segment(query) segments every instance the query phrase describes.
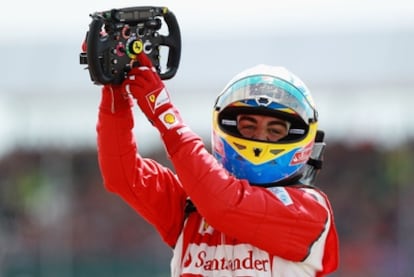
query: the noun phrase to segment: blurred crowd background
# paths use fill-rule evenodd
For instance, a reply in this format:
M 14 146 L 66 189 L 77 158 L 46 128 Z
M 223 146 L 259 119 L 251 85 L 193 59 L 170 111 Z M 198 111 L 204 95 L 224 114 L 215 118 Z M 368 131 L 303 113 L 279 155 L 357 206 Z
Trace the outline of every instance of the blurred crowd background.
M 177 75 L 166 83 L 172 97 L 190 127 L 202 136 L 206 144 L 210 147 L 210 119 L 215 98 L 230 78 L 241 70 L 259 63 L 283 65 L 301 77 L 311 90 L 319 110 L 321 129 L 325 131 L 327 146 L 323 168 L 318 178 L 318 184 L 331 198 L 340 240 L 340 267 L 333 276 L 381 277 L 414 276 L 414 224 L 412 212 L 412 200 L 414 196 L 414 115 L 412 111 L 414 100 L 414 5 L 405 0 L 387 1 L 357 1 L 297 0 L 287 3 L 280 1 L 255 1 L 255 5 L 227 2 L 211 1 L 182 4 L 169 1 L 103 3 L 99 1 L 58 3 L 42 0 L 28 5 L 18 17 L 8 14 L 0 18 L 2 64 L 0 76 L 0 277 L 169 276 L 169 262 L 172 254 L 149 224 L 142 219 L 117 197 L 104 190 L 97 162 L 95 125 L 101 89 L 91 82 L 87 71 L 79 63 L 80 46 L 90 21 L 88 14 L 94 11 L 118 7 L 150 5 L 167 5 L 175 14 L 180 24 L 183 44 L 181 62 Z M 156 132 L 136 108 L 135 134 L 142 154 L 170 166 Z M 49 7 L 40 13 L 31 13 L 31 4 L 34 8 Z M 9 3 L 10 8 L 19 8 L 17 3 Z
M 96 160 L 96 152 L 92 149 L 80 149 L 73 151 L 54 149 L 39 151 L 16 150 L 4 157 L 0 163 L 2 175 L 0 190 L 0 242 L 1 246 L 0 259 L 0 276 L 165 276 L 169 276 L 169 261 L 172 251 L 163 244 L 153 229 L 119 199 L 104 191 Z M 393 149 L 385 150 L 368 143 L 351 146 L 339 141 L 330 141 L 326 152 L 324 168 L 318 178 L 320 186 L 331 198 L 340 239 L 341 264 L 336 276 L 411 276 L 414 271 L 412 260 L 414 253 L 412 210 L 413 189 L 411 185 L 414 165 L 414 141 Z M 168 164 L 164 152 L 160 149 L 147 155 Z

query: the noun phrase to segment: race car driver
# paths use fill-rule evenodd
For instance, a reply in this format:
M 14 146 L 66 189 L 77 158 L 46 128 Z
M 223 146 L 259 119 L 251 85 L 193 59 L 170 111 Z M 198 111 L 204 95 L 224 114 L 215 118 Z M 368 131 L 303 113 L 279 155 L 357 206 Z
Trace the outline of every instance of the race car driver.
M 127 78 L 121 85 L 103 85 L 97 127 L 98 159 L 105 186 L 110 191 L 117 194 L 156 229 L 165 243 L 173 249 L 170 276 L 324 276 L 336 270 L 338 263 L 338 242 L 331 205 L 326 195 L 316 187 L 303 181 L 306 166 L 310 158 L 318 129 L 318 120 L 316 108 L 308 89 L 300 79 L 284 68 L 264 65 L 259 65 L 243 71 L 232 79 L 219 95 L 214 105 L 212 125 L 212 154 L 207 149 L 200 138 L 187 126 L 173 103 L 165 86 L 145 54 L 139 54 L 138 59 L 140 66 L 132 69 Z M 141 156 L 133 133 L 134 121 L 132 109 L 135 103 L 158 131 L 174 168 L 169 168 L 153 160 Z

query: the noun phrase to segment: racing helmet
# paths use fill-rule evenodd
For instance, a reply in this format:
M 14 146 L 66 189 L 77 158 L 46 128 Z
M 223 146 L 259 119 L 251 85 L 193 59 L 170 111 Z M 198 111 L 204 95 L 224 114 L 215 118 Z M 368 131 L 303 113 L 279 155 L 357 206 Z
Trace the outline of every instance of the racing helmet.
M 221 164 L 231 173 L 238 178 L 248 180 L 251 185 L 265 186 L 286 185 L 298 180 L 302 177 L 307 162 L 311 154 L 318 126 L 317 112 L 309 90 L 299 78 L 283 67 L 279 67 L 264 65 L 257 65 L 238 74 L 227 84 L 216 100 L 213 113 L 212 144 L 212 153 Z M 237 128 L 237 117 L 241 114 L 247 114 L 273 116 L 288 122 L 289 129 L 287 135 L 275 142 L 246 138 L 241 135 Z

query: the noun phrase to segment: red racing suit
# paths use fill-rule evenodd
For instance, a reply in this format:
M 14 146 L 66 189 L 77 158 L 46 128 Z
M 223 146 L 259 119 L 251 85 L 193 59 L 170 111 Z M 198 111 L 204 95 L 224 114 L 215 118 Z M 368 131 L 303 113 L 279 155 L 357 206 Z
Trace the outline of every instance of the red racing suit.
M 201 139 L 186 127 L 182 128 L 183 132 L 171 131 L 161 136 L 176 173 L 153 160 L 140 156 L 133 132 L 134 122 L 130 103 L 115 111 L 110 109 L 104 90 L 98 118 L 97 131 L 98 153 L 99 163 L 105 186 L 108 190 L 117 194 L 150 223 L 154 226 L 164 241 L 174 249 L 171 265 L 172 276 L 324 276 L 336 269 L 338 262 L 338 241 L 331 207 L 326 196 L 317 189 L 300 186 L 278 187 L 268 188 L 252 186 L 245 180 L 237 179 L 226 171 L 206 149 Z M 185 208 L 188 198 L 194 203 L 196 210 L 186 215 Z

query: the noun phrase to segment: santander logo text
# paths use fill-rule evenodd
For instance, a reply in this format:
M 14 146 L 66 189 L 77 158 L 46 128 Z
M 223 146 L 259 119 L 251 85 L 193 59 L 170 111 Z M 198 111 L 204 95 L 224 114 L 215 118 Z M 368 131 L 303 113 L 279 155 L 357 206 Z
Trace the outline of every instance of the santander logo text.
M 306 162 L 309 158 L 312 152 L 313 144 L 315 143 L 311 142 L 303 148 L 297 151 L 294 155 L 290 163 L 290 165 L 295 165 Z
M 261 276 L 270 276 L 271 272 L 270 260 L 268 254 L 256 248 L 252 248 L 244 244 L 233 246 L 226 245 L 218 246 L 207 246 L 206 244 L 196 245 L 194 244 L 189 247 L 189 250 L 184 257 L 183 264 L 183 272 L 187 273 L 200 274 L 204 276 L 225 276 L 255 276 L 259 271 Z

